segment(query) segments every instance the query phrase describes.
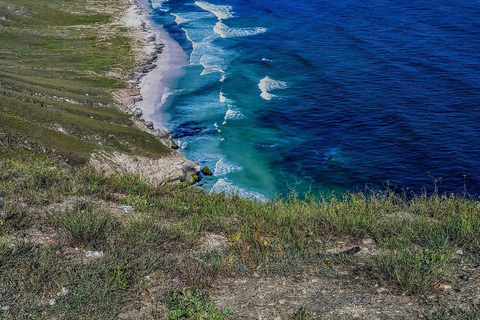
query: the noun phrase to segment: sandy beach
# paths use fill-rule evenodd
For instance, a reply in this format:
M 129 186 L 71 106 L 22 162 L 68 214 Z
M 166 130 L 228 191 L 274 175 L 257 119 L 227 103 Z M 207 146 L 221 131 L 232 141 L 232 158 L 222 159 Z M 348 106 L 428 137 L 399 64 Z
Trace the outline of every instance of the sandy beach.
M 142 114 L 141 118 L 147 122 L 151 121 L 156 129 L 166 130 L 165 121 L 159 114 L 159 110 L 168 106 L 172 92 L 172 88 L 183 74 L 182 68 L 187 64 L 187 56 L 180 46 L 173 40 L 163 28 L 152 23 L 149 13 L 149 3 L 145 0 L 132 0 L 122 21 L 124 25 L 130 29 L 136 43 L 135 53 L 138 61 L 144 61 L 146 64 L 135 71 L 133 80 L 134 84 L 139 91 L 139 95 L 127 106 L 131 110 L 141 109 Z

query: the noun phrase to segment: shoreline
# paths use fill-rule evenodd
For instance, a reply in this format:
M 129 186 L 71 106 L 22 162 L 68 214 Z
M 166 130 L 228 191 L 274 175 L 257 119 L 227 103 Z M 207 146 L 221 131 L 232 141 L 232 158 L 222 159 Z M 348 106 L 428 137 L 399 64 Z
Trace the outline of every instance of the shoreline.
M 133 84 L 133 88 L 138 90 L 130 103 L 127 103 L 126 108 L 132 113 L 151 130 L 167 132 L 165 119 L 156 113 L 169 105 L 171 96 L 170 85 L 175 84 L 184 74 L 183 67 L 187 65 L 187 56 L 183 50 L 168 34 L 161 26 L 154 26 L 152 19 L 148 16 L 149 3 L 145 0 L 130 0 L 130 4 L 121 22 L 130 29 L 136 45 L 136 60 L 144 60 L 143 64 L 132 72 L 132 78 L 129 82 Z
M 132 121 L 136 127 L 155 136 L 166 146 L 173 149 L 171 153 L 157 159 L 115 152 L 109 154 L 103 153 L 92 155 L 90 162 L 95 168 L 110 172 L 122 171 L 141 176 L 155 184 L 162 184 L 174 182 L 186 182 L 193 184 L 199 181 L 199 175 L 201 168 L 199 163 L 187 159 L 184 155 L 177 151 L 178 147 L 171 137 L 162 119 L 155 112 L 168 104 L 169 87 L 165 84 L 169 81 L 177 79 L 182 75 L 182 57 L 186 58 L 185 54 L 178 44 L 171 39 L 161 26 L 153 28 L 151 18 L 147 15 L 148 2 L 144 0 L 128 0 L 128 6 L 118 22 L 129 29 L 128 33 L 132 40 L 132 49 L 135 61 L 139 64 L 130 74 L 127 81 L 130 85 L 130 89 L 122 89 L 111 93 L 123 111 L 132 116 Z

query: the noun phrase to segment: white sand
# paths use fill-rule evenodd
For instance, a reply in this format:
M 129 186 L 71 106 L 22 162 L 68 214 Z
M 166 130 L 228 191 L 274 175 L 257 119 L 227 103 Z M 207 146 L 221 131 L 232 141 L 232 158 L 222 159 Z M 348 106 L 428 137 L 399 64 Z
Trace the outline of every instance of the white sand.
M 143 75 L 138 84 L 141 96 L 143 100 L 131 105 L 130 109 L 140 108 L 143 113 L 142 118 L 148 121 L 152 121 L 156 127 L 165 130 L 165 121 L 160 115 L 160 109 L 167 106 L 171 102 L 168 98 L 171 94 L 172 88 L 183 74 L 183 67 L 188 64 L 187 56 L 178 43 L 174 41 L 162 27 L 154 24 L 151 20 L 148 13 L 149 5 L 147 0 L 140 0 L 139 2 L 132 0 L 131 5 L 123 19 L 123 23 L 135 33 L 137 39 L 137 43 L 143 52 L 144 57 L 148 59 L 155 54 L 155 47 L 158 45 L 163 45 L 162 51 L 158 56 L 155 69 Z

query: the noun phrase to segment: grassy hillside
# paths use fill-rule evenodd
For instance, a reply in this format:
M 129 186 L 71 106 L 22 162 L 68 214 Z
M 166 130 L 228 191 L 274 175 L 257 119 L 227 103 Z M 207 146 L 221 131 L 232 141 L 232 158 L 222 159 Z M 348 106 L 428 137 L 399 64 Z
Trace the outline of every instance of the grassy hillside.
M 152 136 L 133 127 L 129 117 L 115 108 L 109 91 L 127 86 L 124 80 L 135 65 L 131 53 L 131 46 L 126 27 L 113 23 L 125 7 L 123 1 L 63 0 L 6 0 L 0 2 L 0 134 L 3 144 L 26 147 L 40 152 L 55 155 L 73 163 L 84 163 L 88 158 L 90 153 L 102 150 L 119 150 L 124 152 L 154 156 L 165 154 L 169 150 Z
M 127 30 L 114 22 L 124 8 L 124 1 L 64 0 L 0 0 L 0 319 L 227 319 L 334 319 L 458 319 L 480 319 L 480 202 L 463 195 L 403 195 L 389 191 L 368 194 L 356 193 L 299 196 L 293 193 L 286 198 L 263 202 L 238 197 L 206 193 L 201 189 L 180 184 L 158 187 L 129 175 L 107 175 L 82 165 L 93 151 L 119 150 L 129 153 L 160 156 L 169 150 L 151 136 L 134 128 L 129 118 L 114 107 L 110 91 L 125 86 L 124 80 L 134 65 Z M 64 160 L 76 165 L 65 167 Z
M 1 183 L 0 256 L 0 306 L 10 306 L 6 319 L 28 318 L 89 319 L 116 319 L 121 315 L 129 319 L 163 318 L 222 319 L 225 315 L 220 306 L 215 307 L 207 297 L 213 285 L 226 279 L 232 282 L 237 278 L 291 279 L 318 277 L 328 282 L 343 280 L 335 285 L 337 291 L 350 286 L 367 293 L 377 286 L 385 288 L 394 300 L 405 295 L 418 304 L 423 294 L 441 296 L 455 294 L 458 299 L 430 307 L 432 311 L 449 314 L 456 308 L 458 317 L 432 315 L 432 319 L 476 319 L 479 305 L 475 293 L 479 286 L 480 213 L 479 202 L 456 196 L 413 196 L 408 198 L 389 192 L 373 194 L 346 194 L 342 197 L 328 196 L 320 200 L 308 197 L 302 201 L 293 194 L 287 199 L 262 203 L 240 197 L 208 194 L 197 188 L 180 185 L 155 187 L 132 176 L 106 176 L 87 168 L 60 168 L 54 161 L 16 152 L 0 162 Z M 104 255 L 101 259 L 86 258 L 86 251 L 101 251 Z M 349 254 L 344 250 L 357 245 L 363 250 L 356 254 Z M 230 305 L 238 316 L 243 309 Z M 128 315 L 128 310 L 137 310 L 136 316 Z M 175 312 L 190 316 L 175 317 Z M 51 298 L 56 300 L 54 305 L 49 304 Z M 214 243 L 208 238 L 214 234 Z

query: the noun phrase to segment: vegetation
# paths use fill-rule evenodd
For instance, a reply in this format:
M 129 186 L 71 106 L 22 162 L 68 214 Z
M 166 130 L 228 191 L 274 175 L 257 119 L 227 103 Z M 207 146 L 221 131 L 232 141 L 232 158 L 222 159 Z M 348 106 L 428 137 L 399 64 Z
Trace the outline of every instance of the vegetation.
M 114 106 L 110 91 L 126 87 L 125 80 L 135 65 L 131 51 L 130 40 L 123 27 L 113 22 L 113 17 L 125 8 L 109 1 L 80 0 L 76 1 L 50 0 L 5 0 L 0 3 L 0 96 L 0 139 L 6 144 L 17 147 L 24 147 L 60 157 L 71 163 L 85 163 L 93 151 L 114 150 L 151 156 L 160 156 L 168 152 L 168 148 L 152 136 L 133 127 L 130 118 Z M 104 13 L 106 7 L 117 12 Z
M 316 198 L 308 195 L 301 199 L 293 193 L 288 199 L 263 202 L 218 194 L 206 194 L 201 189 L 180 185 L 156 187 L 129 175 L 106 176 L 87 167 L 61 168 L 52 160 L 26 153 L 4 158 L 0 162 L 1 182 L 2 212 L 0 220 L 0 278 L 1 305 L 12 305 L 10 314 L 19 317 L 41 318 L 49 314 L 68 314 L 71 319 L 83 314 L 93 318 L 112 319 L 122 312 L 122 306 L 133 299 L 141 300 L 144 291 L 149 288 L 145 277 L 159 272 L 173 279 L 181 279 L 181 285 L 165 288 L 167 295 L 157 297 L 169 306 L 171 319 L 183 317 L 202 319 L 221 319 L 227 316 L 211 304 L 206 293 L 213 282 L 220 277 L 259 273 L 269 276 L 309 273 L 317 274 L 328 269 L 333 271 L 322 275 L 335 277 L 335 268 L 344 265 L 364 265 L 357 273 L 363 282 L 379 284 L 399 293 L 416 294 L 431 290 L 438 284 L 446 281 L 466 264 L 479 262 L 477 253 L 480 247 L 480 211 L 478 201 L 455 195 L 399 195 L 389 191 L 369 194 L 351 193 L 339 197 L 332 195 Z M 378 247 L 377 254 L 347 256 L 326 254 L 328 247 L 339 240 L 354 243 L 366 238 L 373 239 Z M 200 248 L 205 233 L 224 235 L 230 244 L 223 252 L 191 252 L 191 248 Z M 85 259 L 85 252 L 89 250 L 101 251 L 106 255 L 101 259 Z M 305 308 L 296 313 L 295 317 L 305 319 L 307 315 Z M 57 296 L 63 287 L 69 288 L 70 295 Z M 56 305 L 51 306 L 44 300 L 56 296 Z M 119 209 L 122 205 L 134 206 L 130 212 Z M 465 254 L 459 258 L 455 252 L 461 249 Z M 198 312 L 198 317 L 190 315 Z

